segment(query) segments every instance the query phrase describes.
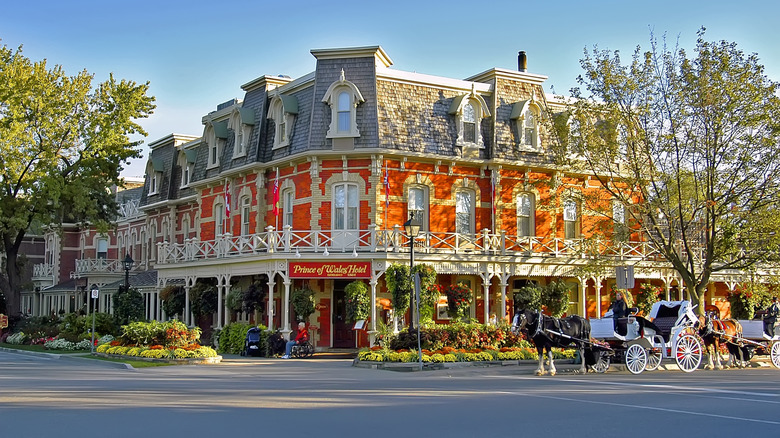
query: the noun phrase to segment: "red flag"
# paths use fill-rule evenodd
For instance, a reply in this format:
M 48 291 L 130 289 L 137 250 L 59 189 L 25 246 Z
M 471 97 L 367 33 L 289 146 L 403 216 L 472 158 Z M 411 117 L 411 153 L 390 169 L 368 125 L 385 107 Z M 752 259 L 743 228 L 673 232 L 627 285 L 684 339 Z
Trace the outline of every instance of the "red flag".
M 279 172 L 277 168 L 275 181 L 273 191 L 273 214 L 278 217 L 279 213 L 278 202 L 279 204 Z
M 389 172 L 388 167 L 386 161 L 386 165 L 384 178 L 384 182 L 386 198 L 385 202 L 387 211 L 389 208 L 390 185 L 389 180 Z
M 225 207 L 226 217 L 230 218 L 231 193 L 230 195 L 230 182 L 228 181 L 225 186 L 225 194 L 224 192 L 225 200 Z

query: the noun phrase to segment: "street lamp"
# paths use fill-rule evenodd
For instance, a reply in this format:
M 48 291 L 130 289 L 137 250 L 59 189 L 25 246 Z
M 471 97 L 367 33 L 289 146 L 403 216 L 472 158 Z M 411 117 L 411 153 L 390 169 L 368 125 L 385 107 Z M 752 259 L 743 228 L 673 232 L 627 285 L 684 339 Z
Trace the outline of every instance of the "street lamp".
M 422 359 L 421 343 L 419 329 L 419 300 L 415 299 L 415 293 L 419 282 L 416 278 L 413 272 L 414 266 L 414 242 L 419 234 L 421 226 L 419 221 L 415 220 L 414 214 L 411 210 L 409 220 L 404 223 L 404 230 L 409 238 L 410 246 L 410 317 L 409 334 L 413 336 L 414 328 L 414 318 L 416 314 L 418 319 L 417 324 L 418 326 L 416 335 L 418 347 L 418 356 L 420 371 L 423 368 Z M 416 313 L 414 309 L 413 302 L 416 306 Z
M 409 332 L 412 333 L 414 324 L 413 314 L 414 315 L 413 305 L 415 302 L 413 272 L 414 266 L 414 241 L 419 234 L 420 226 L 414 217 L 414 211 L 410 212 L 409 220 L 403 224 L 405 232 L 409 238 L 410 252 L 410 319 Z
M 127 253 L 122 263 L 125 271 L 125 291 L 129 291 L 129 272 L 132 267 L 133 267 L 134 261 L 130 255 L 131 254 Z

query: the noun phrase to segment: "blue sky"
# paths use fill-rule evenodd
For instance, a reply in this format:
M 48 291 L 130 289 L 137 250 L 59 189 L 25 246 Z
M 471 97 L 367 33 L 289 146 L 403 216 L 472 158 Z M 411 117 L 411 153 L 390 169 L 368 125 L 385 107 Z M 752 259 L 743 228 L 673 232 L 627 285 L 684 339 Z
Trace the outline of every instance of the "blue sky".
M 386 2 L 343 0 L 336 2 L 314 1 L 184 0 L 88 1 L 37 0 L 32 1 L 0 0 L 0 43 L 14 49 L 23 44 L 23 54 L 33 60 L 47 59 L 50 65 L 61 64 L 71 76 L 84 68 L 103 82 L 112 71 L 116 77 L 151 83 L 150 93 L 158 99 L 154 116 L 140 122 L 149 133 L 146 143 L 173 133 L 202 135 L 201 117 L 216 108 L 217 104 L 243 95 L 240 85 L 260 76 L 282 74 L 298 77 L 314 70 L 315 60 L 308 51 L 318 48 L 382 45 L 397 69 L 462 79 L 493 67 L 516 69 L 518 50 L 527 51 L 529 72 L 549 76 L 544 89 L 566 95 L 580 71 L 579 61 L 586 46 L 621 51 L 626 60 L 638 44 L 648 49 L 650 32 L 675 40 L 679 36 L 682 47 L 692 48 L 699 28 L 707 27 L 706 39 L 735 41 L 744 52 L 757 52 L 771 80 L 780 81 L 779 24 L 780 2 L 766 0 L 720 1 L 659 0 L 648 2 L 606 0 L 537 2 L 519 0 L 453 1 L 397 0 Z M 122 175 L 142 176 L 148 149 L 144 147 L 144 158 L 131 163 Z

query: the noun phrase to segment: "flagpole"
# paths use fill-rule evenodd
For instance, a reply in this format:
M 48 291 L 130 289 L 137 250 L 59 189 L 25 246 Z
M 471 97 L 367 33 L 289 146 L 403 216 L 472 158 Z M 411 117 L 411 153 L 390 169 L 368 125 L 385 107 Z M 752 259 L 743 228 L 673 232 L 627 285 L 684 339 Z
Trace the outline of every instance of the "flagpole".
M 387 161 L 385 161 L 385 172 L 384 181 L 386 200 L 385 198 L 384 224 L 385 230 L 388 230 L 388 221 L 387 216 L 388 218 L 389 196 L 389 174 Z

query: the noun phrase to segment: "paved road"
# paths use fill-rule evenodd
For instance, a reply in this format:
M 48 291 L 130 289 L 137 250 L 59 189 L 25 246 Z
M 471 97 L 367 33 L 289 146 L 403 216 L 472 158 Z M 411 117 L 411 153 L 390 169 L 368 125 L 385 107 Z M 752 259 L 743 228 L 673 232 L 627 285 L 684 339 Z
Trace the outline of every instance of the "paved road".
M 660 371 L 633 376 L 625 372 L 610 372 L 603 375 L 562 373 L 554 377 L 531 376 L 533 366 L 513 366 L 413 372 L 395 372 L 351 367 L 351 360 L 326 360 L 230 359 L 219 365 L 157 367 L 132 370 L 93 360 L 68 358 L 58 359 L 0 351 L 0 438 L 21 437 L 226 437 L 230 436 L 353 437 L 417 437 L 572 436 L 637 437 L 750 435 L 764 437 L 780 437 L 780 370 L 769 368 L 697 372 Z

